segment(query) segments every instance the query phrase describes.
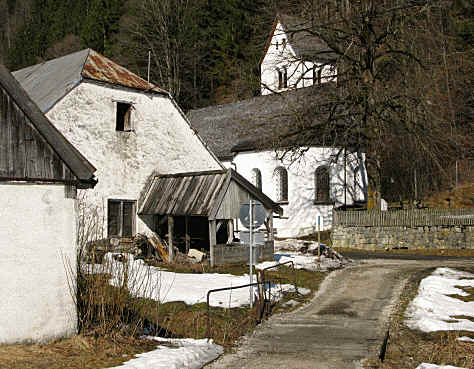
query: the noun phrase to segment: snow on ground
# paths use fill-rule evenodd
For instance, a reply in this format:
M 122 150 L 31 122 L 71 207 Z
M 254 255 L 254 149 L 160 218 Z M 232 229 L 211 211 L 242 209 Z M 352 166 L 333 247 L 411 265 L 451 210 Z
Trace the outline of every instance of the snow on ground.
M 276 265 L 280 263 L 284 263 L 289 261 L 293 261 L 295 269 L 303 269 L 311 271 L 326 271 L 329 269 L 339 268 L 342 264 L 337 260 L 332 259 L 322 255 L 320 256 L 318 262 L 318 256 L 308 255 L 302 254 L 298 252 L 287 252 L 285 253 L 275 253 L 275 261 L 268 261 L 260 263 L 255 266 L 258 269 L 264 269 Z
M 462 336 L 464 337 L 459 337 L 456 339 L 457 341 L 466 342 L 470 342 L 474 343 L 474 339 L 471 338 L 466 336 Z
M 420 284 L 417 297 L 409 304 L 406 314 L 407 318 L 406 324 L 413 329 L 419 329 L 425 332 L 456 330 L 474 331 L 474 321 L 466 319 L 454 318 L 452 316 L 461 316 L 474 317 L 474 302 L 465 302 L 456 298 L 447 296 L 456 294 L 462 296 L 469 295 L 455 286 L 467 286 L 474 287 L 474 274 L 459 271 L 448 268 L 437 268 L 431 275 L 423 279 Z
M 112 368 L 113 369 L 180 369 L 184 368 L 189 369 L 197 369 L 201 368 L 206 364 L 214 360 L 225 352 L 221 346 L 214 344 L 212 340 L 202 339 L 168 339 L 157 337 L 145 337 L 163 343 L 167 343 L 170 345 L 160 345 L 154 350 L 136 355 L 136 358 L 130 360 L 119 366 Z
M 127 285 L 131 293 L 135 296 L 149 298 L 164 303 L 174 301 L 182 301 L 189 305 L 206 302 L 208 290 L 243 285 L 250 283 L 249 275 L 237 276 L 229 274 L 207 273 L 203 274 L 193 273 L 177 273 L 146 265 L 142 260 L 134 260 L 133 255 L 127 255 L 123 263 L 113 260 L 113 254 L 109 253 L 104 258 L 104 264 L 94 265 L 87 268 L 89 273 L 98 273 L 105 272 L 113 275 L 109 282 L 115 286 L 123 286 L 125 270 L 128 274 Z M 249 287 L 213 293 L 210 296 L 210 306 L 231 308 L 248 305 L 250 300 Z M 288 284 L 277 286 L 272 286 L 272 295 L 276 299 L 280 299 L 284 292 L 293 291 L 294 287 Z M 310 289 L 298 288 L 298 292 L 302 294 L 310 294 Z M 256 275 L 252 280 L 256 283 Z
M 446 366 L 440 366 L 435 364 L 423 363 L 416 368 L 417 369 L 467 369 L 465 368 L 456 367 L 448 365 Z

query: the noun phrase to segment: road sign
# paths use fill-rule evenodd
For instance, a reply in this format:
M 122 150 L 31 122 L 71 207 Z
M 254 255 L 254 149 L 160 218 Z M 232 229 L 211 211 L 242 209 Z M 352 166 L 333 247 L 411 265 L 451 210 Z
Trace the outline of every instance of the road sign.
M 252 228 L 255 229 L 259 227 L 264 223 L 266 216 L 266 212 L 264 206 L 259 202 L 255 200 L 252 200 L 253 206 L 253 216 L 254 220 L 253 223 Z M 239 218 L 242 224 L 245 228 L 250 229 L 250 206 L 249 202 L 245 202 L 247 203 L 242 204 L 240 209 Z

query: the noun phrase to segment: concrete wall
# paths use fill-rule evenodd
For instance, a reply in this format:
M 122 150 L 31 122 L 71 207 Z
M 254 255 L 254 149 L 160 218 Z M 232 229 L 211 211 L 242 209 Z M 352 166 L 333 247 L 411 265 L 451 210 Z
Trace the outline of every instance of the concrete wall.
M 219 163 L 204 146 L 173 103 L 168 97 L 88 82 L 83 82 L 58 103 L 47 115 L 54 124 L 66 137 L 98 170 L 95 174 L 99 181 L 93 190 L 79 191 L 79 198 L 86 196 L 86 203 L 97 212 L 96 218 L 104 224 L 103 235 L 96 235 L 106 237 L 106 232 L 107 199 L 137 200 L 147 178 L 155 170 L 162 174 L 207 170 L 220 169 Z M 132 102 L 133 106 L 131 117 L 133 132 L 116 132 L 116 101 Z M 148 227 L 137 216 L 136 232 L 149 232 Z
M 307 87 L 313 85 L 313 68 L 315 64 L 321 69 L 322 83 L 330 81 L 329 77 L 332 73 L 328 65 L 324 66 L 320 63 L 314 63 L 310 61 L 303 61 L 298 58 L 289 41 L 289 38 L 281 24 L 279 22 L 276 28 L 268 50 L 261 64 L 261 89 L 262 95 L 269 94 L 275 91 L 281 92 L 293 88 Z M 278 89 L 278 76 L 277 69 L 287 67 L 288 85 L 287 89 Z M 283 47 L 283 40 L 286 39 L 286 47 Z
M 474 227 L 470 226 L 446 226 L 402 227 L 372 227 L 350 226 L 336 226 L 332 228 L 331 237 L 333 247 L 348 247 L 371 250 L 379 249 L 394 248 L 423 249 L 451 249 L 474 248 Z
M 234 245 L 223 245 L 219 244 L 221 245 L 216 245 L 214 249 L 215 265 L 235 264 L 242 263 L 249 263 L 249 245 L 232 244 Z M 274 243 L 270 241 L 266 241 L 264 245 L 258 245 L 254 255 L 259 256 L 255 263 L 265 261 L 270 261 L 274 260 Z
M 331 158 L 331 154 L 337 153 L 337 149 L 323 148 L 310 148 L 303 159 L 299 163 L 290 164 L 277 159 L 275 153 L 270 151 L 238 153 L 234 160 L 237 172 L 252 182 L 252 168 L 258 168 L 262 173 L 262 191 L 271 198 L 276 199 L 273 176 L 275 168 L 282 166 L 286 167 L 288 171 L 288 204 L 280 204 L 284 210 L 284 216 L 289 219 L 274 219 L 274 226 L 277 230 L 276 237 L 291 237 L 311 233 L 317 225 L 317 216 L 323 216 L 323 229 L 329 229 L 332 224 L 332 215 L 333 205 L 326 205 L 314 204 L 315 194 L 315 182 L 314 177 L 316 168 L 322 165 L 330 165 L 330 194 L 336 206 L 344 204 L 344 163 L 342 158 L 335 163 Z M 367 185 L 366 174 L 360 159 L 355 156 L 348 155 L 347 164 L 347 205 L 352 204 L 356 200 L 364 200 Z
M 43 342 L 57 338 L 73 335 L 77 330 L 76 308 L 70 291 L 65 263 L 75 270 L 76 260 L 76 200 L 65 198 L 65 187 L 60 185 L 9 184 L 1 183 L 0 188 L 1 207 L 0 213 L 0 344 L 23 342 Z

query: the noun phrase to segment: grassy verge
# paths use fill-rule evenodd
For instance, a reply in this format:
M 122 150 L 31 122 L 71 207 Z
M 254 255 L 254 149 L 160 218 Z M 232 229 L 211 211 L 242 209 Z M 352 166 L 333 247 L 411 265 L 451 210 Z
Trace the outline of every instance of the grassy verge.
M 0 346 L 0 368 L 59 368 L 104 368 L 118 365 L 132 358 L 135 354 L 155 349 L 158 343 L 138 338 L 146 327 L 150 330 L 149 334 L 168 337 L 205 338 L 207 325 L 207 308 L 205 303 L 190 305 L 178 301 L 162 304 L 150 299 L 132 297 L 126 288 L 111 286 L 108 282 L 111 274 L 79 274 L 76 297 L 79 308 L 80 334 L 70 339 L 65 339 L 42 345 L 14 345 Z M 256 325 L 256 309 L 251 310 L 247 307 L 227 309 L 216 307 L 211 307 L 211 338 L 226 349 L 232 347 L 238 338 L 254 329 Z M 286 294 L 282 300 L 272 306 L 271 313 L 294 309 L 295 305 L 285 307 L 285 302 L 292 300 L 302 303 L 310 299 L 319 286 L 326 274 L 296 269 L 296 278 L 298 286 L 310 289 L 312 293 L 308 295 L 301 295 L 293 292 Z M 159 265 L 171 271 L 186 273 L 227 273 L 237 275 L 248 273 L 248 266 L 243 264 L 212 268 L 195 265 Z M 278 270 L 267 273 L 267 278 L 277 283 L 293 283 L 295 279 L 295 270 L 283 267 Z M 134 281 L 134 283 L 147 283 L 130 275 L 123 276 L 123 280 Z
M 456 341 L 456 338 L 464 336 L 474 338 L 474 332 L 454 331 L 443 331 L 428 333 L 408 328 L 404 323 L 405 319 L 404 315 L 409 303 L 416 297 L 420 281 L 427 276 L 432 273 L 433 269 L 413 274 L 407 283 L 404 290 L 401 295 L 399 304 L 397 310 L 393 313 L 390 329 L 390 336 L 388 342 L 384 361 L 382 362 L 378 359 L 371 359 L 366 362 L 365 368 L 392 369 L 397 369 L 416 368 L 419 364 L 424 362 L 441 365 L 450 365 L 465 368 L 474 368 L 474 347 L 473 343 Z M 464 297 L 464 301 L 474 301 L 474 296 L 471 288 L 468 296 Z M 474 268 L 467 268 L 463 270 L 473 273 Z
M 443 250 L 437 249 L 401 249 L 379 250 L 370 250 L 350 248 L 333 248 L 338 252 L 343 254 L 348 253 L 368 254 L 403 255 L 412 255 L 447 256 L 470 257 L 474 257 L 474 249 L 447 249 Z

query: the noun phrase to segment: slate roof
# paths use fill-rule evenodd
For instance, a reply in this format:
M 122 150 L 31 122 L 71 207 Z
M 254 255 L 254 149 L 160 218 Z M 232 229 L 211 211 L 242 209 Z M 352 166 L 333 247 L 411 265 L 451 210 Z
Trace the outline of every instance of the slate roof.
M 188 111 L 188 117 L 192 125 L 203 139 L 219 158 L 224 161 L 231 160 L 234 152 L 254 150 L 268 150 L 280 146 L 279 137 L 283 132 L 296 124 L 299 114 L 312 103 L 318 103 L 321 99 L 322 91 L 332 87 L 330 83 L 315 87 L 303 88 L 278 94 L 272 94 L 264 95 L 245 100 Z
M 280 214 L 283 212 L 280 206 L 275 203 L 238 173 L 232 169 L 223 170 L 207 171 L 166 175 L 157 175 L 151 177 L 146 186 L 146 190 L 140 197 L 138 215 L 153 215 L 157 214 L 161 215 L 190 216 L 205 216 L 214 220 L 232 180 L 236 182 L 251 194 L 253 198 L 260 201 L 266 208 L 271 209 Z
M 0 85 L 14 101 L 40 134 L 48 143 L 77 178 L 79 181 L 79 187 L 84 188 L 93 188 L 97 181 L 94 178 L 94 173 L 96 169 L 54 126 L 44 115 L 28 95 L 18 82 L 2 64 L 0 64 Z
M 36 103 L 45 114 L 71 90 L 84 80 L 92 80 L 162 94 L 168 94 L 167 92 L 151 84 L 125 68 L 119 65 L 97 52 L 91 49 L 86 49 L 62 57 L 51 60 L 16 71 L 13 74 L 29 95 Z
M 266 45 L 265 51 L 260 61 L 261 64 L 269 47 L 278 22 L 281 23 L 288 37 L 288 42 L 293 49 L 297 57 L 305 60 L 330 61 L 334 59 L 335 55 L 323 40 L 316 36 L 304 31 L 306 29 L 310 29 L 311 25 L 309 21 L 303 18 L 291 15 L 281 13 L 276 16 L 272 31 Z

